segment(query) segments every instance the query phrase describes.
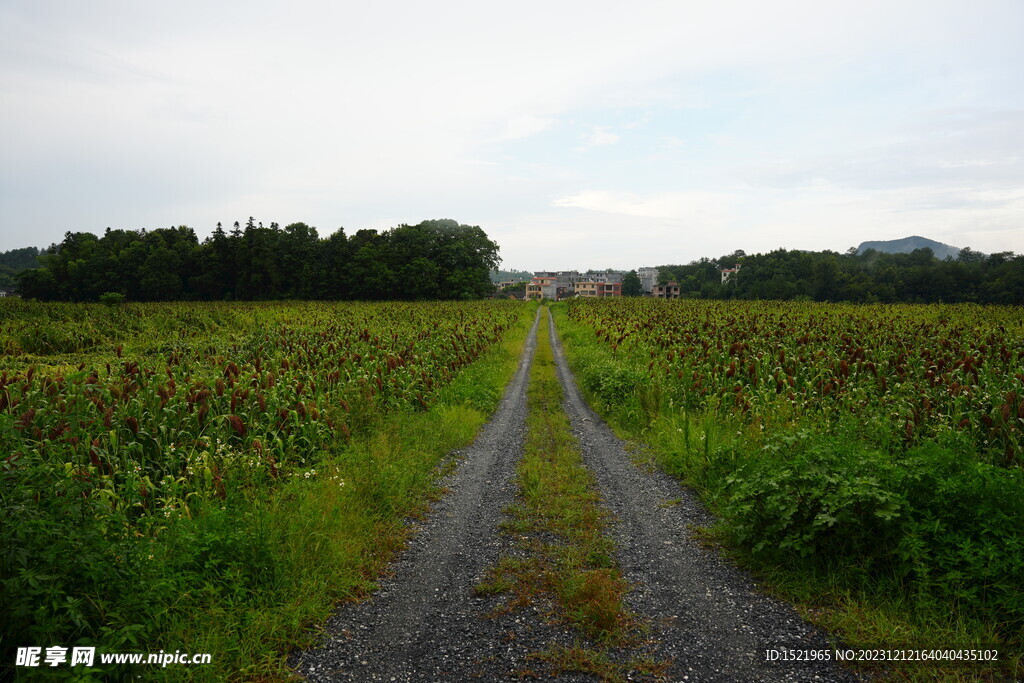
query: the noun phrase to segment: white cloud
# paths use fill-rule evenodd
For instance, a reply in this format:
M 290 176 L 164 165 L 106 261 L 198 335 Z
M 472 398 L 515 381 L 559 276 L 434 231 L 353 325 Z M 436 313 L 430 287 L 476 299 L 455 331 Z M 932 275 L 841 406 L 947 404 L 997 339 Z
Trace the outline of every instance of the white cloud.
M 497 226 L 495 233 L 501 245 L 501 254 L 505 264 L 514 265 L 522 264 L 532 270 L 552 270 L 600 268 L 632 268 L 644 265 L 660 265 L 683 257 L 694 234 L 671 221 L 633 217 L 606 213 L 597 213 L 578 208 L 562 207 L 557 210 L 513 215 L 507 224 Z
M 502 131 L 488 142 L 502 142 L 527 138 L 551 129 L 557 123 L 557 119 L 551 117 L 533 116 L 526 115 L 508 119 L 504 122 Z
M 614 144 L 619 141 L 619 136 L 611 131 L 608 127 L 602 126 L 592 126 L 590 131 L 582 136 L 583 144 L 575 148 L 575 151 L 584 152 L 595 147 Z
M 723 192 L 704 192 L 700 191 L 641 194 L 621 192 L 587 190 L 555 199 L 552 206 L 580 208 L 598 212 L 628 216 L 686 222 L 700 221 L 709 224 L 720 224 L 728 214 L 730 206 L 739 200 L 735 194 Z
M 1024 109 L 996 110 L 974 108 L 949 111 L 925 112 L 914 117 L 913 125 L 895 127 L 888 131 L 891 140 L 837 153 L 779 157 L 750 164 L 745 173 L 746 179 L 757 185 L 784 188 L 821 184 L 870 189 L 888 189 L 926 186 L 955 188 L 972 185 L 978 188 L 1016 187 L 1024 184 Z
M 665 136 L 661 142 L 661 149 L 664 151 L 678 151 L 686 148 L 687 144 L 683 139 L 677 136 Z

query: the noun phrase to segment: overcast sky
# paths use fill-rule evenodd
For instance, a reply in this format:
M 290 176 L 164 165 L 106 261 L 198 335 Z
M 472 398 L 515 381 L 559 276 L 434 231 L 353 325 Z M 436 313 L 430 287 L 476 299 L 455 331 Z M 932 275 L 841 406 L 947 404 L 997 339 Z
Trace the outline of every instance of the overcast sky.
M 204 239 L 219 221 L 307 222 L 325 235 L 446 217 L 481 227 L 499 244 L 506 269 L 629 268 L 780 248 L 844 251 L 862 241 L 918 235 L 986 252 L 1024 250 L 1024 3 L 1019 0 L 800 2 L 671 1 L 667 2 L 289 2 L 1 1 L 0 22 L 0 250 L 59 242 L 65 232 L 191 226 Z

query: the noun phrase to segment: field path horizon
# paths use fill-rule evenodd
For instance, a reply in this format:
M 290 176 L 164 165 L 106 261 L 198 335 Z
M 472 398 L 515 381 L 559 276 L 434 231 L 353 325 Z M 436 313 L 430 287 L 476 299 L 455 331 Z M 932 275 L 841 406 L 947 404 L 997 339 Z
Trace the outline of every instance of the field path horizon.
M 758 593 L 753 579 L 695 541 L 690 528 L 712 521 L 694 495 L 664 473 L 643 471 L 631 462 L 625 446 L 583 400 L 565 358 L 552 318 L 541 308 L 528 335 L 518 367 L 494 415 L 470 446 L 458 453 L 458 466 L 440 482 L 446 493 L 432 508 L 426 520 L 414 523 L 415 532 L 370 600 L 341 606 L 325 626 L 326 636 L 319 648 L 293 654 L 289 663 L 309 681 L 516 681 L 534 677 L 564 681 L 595 681 L 596 675 L 568 671 L 552 679 L 538 667 L 536 654 L 554 644 L 570 647 L 584 639 L 572 627 L 538 608 L 502 612 L 495 597 L 474 591 L 511 541 L 500 528 L 504 510 L 516 497 L 516 469 L 523 452 L 526 430 L 526 391 L 543 313 L 564 395 L 564 407 L 588 469 L 595 475 L 603 506 L 613 514 L 609 532 L 616 545 L 616 560 L 631 589 L 624 598 L 628 609 L 644 624 L 644 651 L 667 665 L 658 675 L 647 673 L 629 680 L 706 681 L 857 681 L 857 676 L 827 661 L 766 661 L 766 650 L 831 648 L 824 633 L 803 621 L 791 606 Z

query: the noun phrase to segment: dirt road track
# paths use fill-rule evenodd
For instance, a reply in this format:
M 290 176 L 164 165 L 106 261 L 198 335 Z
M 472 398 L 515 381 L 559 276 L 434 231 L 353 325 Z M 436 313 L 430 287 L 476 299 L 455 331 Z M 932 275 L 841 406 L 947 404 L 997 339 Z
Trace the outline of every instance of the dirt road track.
M 552 623 L 536 610 L 493 616 L 496 598 L 476 596 L 473 588 L 511 542 L 498 528 L 503 508 L 513 500 L 515 471 L 525 436 L 526 390 L 540 316 L 529 335 L 518 369 L 496 413 L 472 445 L 459 454 L 459 467 L 441 483 L 450 491 L 432 510 L 371 601 L 344 606 L 327 624 L 328 639 L 321 648 L 296 654 L 289 662 L 310 681 L 520 681 L 526 672 L 538 671 L 529 655 L 554 642 L 570 645 L 578 638 L 565 624 Z M 757 594 L 750 579 L 692 541 L 687 525 L 710 521 L 692 495 L 664 474 L 646 474 L 631 464 L 623 445 L 581 399 L 551 322 L 546 323 L 551 333 L 560 377 L 566 392 L 565 406 L 589 467 L 594 471 L 606 503 L 618 520 L 613 529 L 621 568 L 635 587 L 627 599 L 631 609 L 654 625 L 659 658 L 672 660 L 668 681 L 841 681 L 855 678 L 822 662 L 765 663 L 765 649 L 828 647 L 824 637 L 802 621 L 789 606 Z M 557 678 L 561 681 L 592 681 L 591 675 L 571 674 Z

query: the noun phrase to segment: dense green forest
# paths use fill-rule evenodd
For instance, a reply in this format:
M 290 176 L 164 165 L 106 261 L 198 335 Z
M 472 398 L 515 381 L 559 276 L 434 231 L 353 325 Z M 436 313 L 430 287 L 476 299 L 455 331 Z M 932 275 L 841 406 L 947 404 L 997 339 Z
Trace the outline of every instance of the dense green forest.
M 964 248 L 956 259 L 938 260 L 930 249 L 924 248 L 908 253 L 882 253 L 871 249 L 859 254 L 854 249 L 844 254 L 829 251 L 815 252 L 778 250 L 763 254 L 746 255 L 741 251 L 716 259 L 704 258 L 685 265 L 660 266 L 660 282 L 677 281 L 682 297 L 716 299 L 760 299 L 862 302 L 952 303 L 961 302 L 1024 304 L 1024 257 L 1005 252 L 987 255 Z M 720 270 L 737 266 L 741 269 L 723 284 Z
M 200 243 L 193 228 L 183 227 L 150 230 L 107 230 L 104 235 L 68 232 L 61 244 L 53 245 L 38 256 L 41 267 L 18 273 L 20 295 L 41 300 L 95 301 L 108 292 L 132 301 L 189 300 L 357 299 L 364 300 L 468 299 L 485 297 L 494 291 L 488 274 L 499 265 L 498 247 L 479 227 L 462 225 L 453 220 L 432 220 L 413 225 L 403 225 L 381 232 L 363 229 L 348 237 L 342 228 L 325 239 L 305 223 L 265 227 L 251 218 L 243 228 L 237 221 L 229 232 L 219 224 L 211 236 Z
M 0 252 L 0 289 L 15 289 L 17 285 L 17 273 L 24 270 L 38 267 L 37 258 L 40 252 L 36 247 L 25 247 L 4 252 Z

